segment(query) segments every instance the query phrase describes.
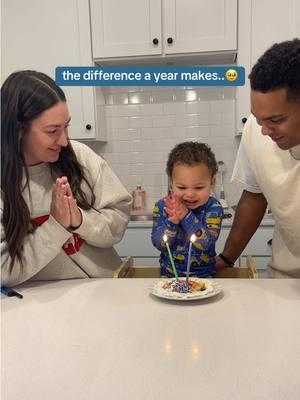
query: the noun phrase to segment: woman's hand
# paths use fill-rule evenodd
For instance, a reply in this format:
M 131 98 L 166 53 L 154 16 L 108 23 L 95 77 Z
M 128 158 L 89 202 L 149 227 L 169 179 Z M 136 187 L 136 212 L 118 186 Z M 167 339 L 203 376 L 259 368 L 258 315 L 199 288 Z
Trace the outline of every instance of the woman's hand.
M 59 223 L 67 229 L 71 224 L 71 219 L 69 206 L 68 197 L 65 192 L 65 190 L 63 186 L 58 178 L 53 186 L 52 197 L 50 208 L 50 213 L 56 220 Z
M 63 223 L 62 225 L 67 228 L 71 227 L 74 229 L 78 228 L 81 225 L 82 221 L 82 215 L 80 210 L 77 205 L 76 199 L 74 199 L 71 189 L 71 188 L 68 182 L 67 177 L 63 176 L 63 177 L 57 179 L 55 188 L 59 187 L 59 189 L 64 195 L 65 203 L 67 207 L 69 216 L 69 225 L 67 226 L 66 227 Z
M 82 215 L 80 209 L 78 208 L 76 199 L 73 196 L 71 188 L 69 183 L 68 182 L 67 177 L 61 177 L 60 180 L 62 187 L 66 194 L 68 198 L 68 201 L 70 213 L 70 217 L 71 221 L 70 226 L 74 229 L 78 228 L 81 225 L 82 221 Z
M 82 221 L 82 215 L 80 210 L 77 205 L 77 200 L 72 197 L 68 197 L 69 207 L 70 210 L 71 224 L 70 224 L 73 229 L 76 229 L 81 225 Z

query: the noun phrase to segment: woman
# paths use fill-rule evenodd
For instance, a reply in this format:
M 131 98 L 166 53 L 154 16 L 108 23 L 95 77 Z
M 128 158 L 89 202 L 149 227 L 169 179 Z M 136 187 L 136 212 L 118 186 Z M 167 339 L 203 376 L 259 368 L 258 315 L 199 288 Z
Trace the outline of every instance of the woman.
M 16 285 L 28 280 L 43 280 L 97 277 L 110 277 L 121 261 L 112 246 L 121 240 L 128 222 L 131 202 L 131 197 L 104 160 L 83 144 L 68 139 L 68 127 L 71 120 L 64 93 L 51 78 L 42 73 L 34 71 L 20 71 L 10 75 L 2 86 L 1 99 L 2 108 L 1 137 L 1 159 L 2 163 L 1 182 L 1 235 L 2 285 Z

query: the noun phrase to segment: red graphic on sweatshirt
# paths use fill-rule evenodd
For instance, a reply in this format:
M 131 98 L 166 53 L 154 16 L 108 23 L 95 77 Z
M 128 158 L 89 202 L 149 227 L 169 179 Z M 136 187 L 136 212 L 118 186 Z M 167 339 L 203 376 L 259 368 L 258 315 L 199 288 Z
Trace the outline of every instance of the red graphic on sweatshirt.
M 63 249 L 67 255 L 71 255 L 77 253 L 75 252 L 79 252 L 81 246 L 84 242 L 84 241 L 80 236 L 79 234 L 75 233 L 73 233 L 73 240 L 74 244 L 72 243 L 67 243 L 63 245 Z M 49 215 L 43 215 L 32 220 L 32 224 L 36 227 L 40 226 L 49 219 Z

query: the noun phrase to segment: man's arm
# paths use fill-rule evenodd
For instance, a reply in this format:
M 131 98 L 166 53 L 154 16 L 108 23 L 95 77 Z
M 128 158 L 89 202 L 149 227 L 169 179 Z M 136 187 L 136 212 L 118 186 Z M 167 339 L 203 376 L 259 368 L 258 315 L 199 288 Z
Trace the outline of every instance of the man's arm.
M 257 229 L 264 215 L 267 205 L 267 201 L 262 193 L 254 193 L 244 190 L 238 204 L 235 215 L 232 227 L 226 241 L 224 249 L 222 253 L 225 258 L 233 262 L 236 261 Z M 219 257 L 216 257 L 216 267 L 221 268 L 228 265 L 226 262 Z

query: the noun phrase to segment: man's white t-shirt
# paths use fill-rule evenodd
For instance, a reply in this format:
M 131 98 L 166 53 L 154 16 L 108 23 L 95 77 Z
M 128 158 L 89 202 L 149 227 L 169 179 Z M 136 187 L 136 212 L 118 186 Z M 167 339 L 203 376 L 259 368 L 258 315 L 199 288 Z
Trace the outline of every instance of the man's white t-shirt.
M 263 193 L 272 211 L 275 220 L 275 224 L 272 245 L 272 250 L 273 254 L 271 268 L 278 272 L 277 277 L 280 273 L 295 277 L 300 278 L 300 159 L 300 144 L 291 150 L 293 155 L 287 150 L 281 150 L 271 138 L 261 133 L 261 128 L 257 123 L 253 115 L 251 115 L 246 122 L 232 177 L 232 181 L 236 181 L 243 184 L 245 190 L 255 193 Z

